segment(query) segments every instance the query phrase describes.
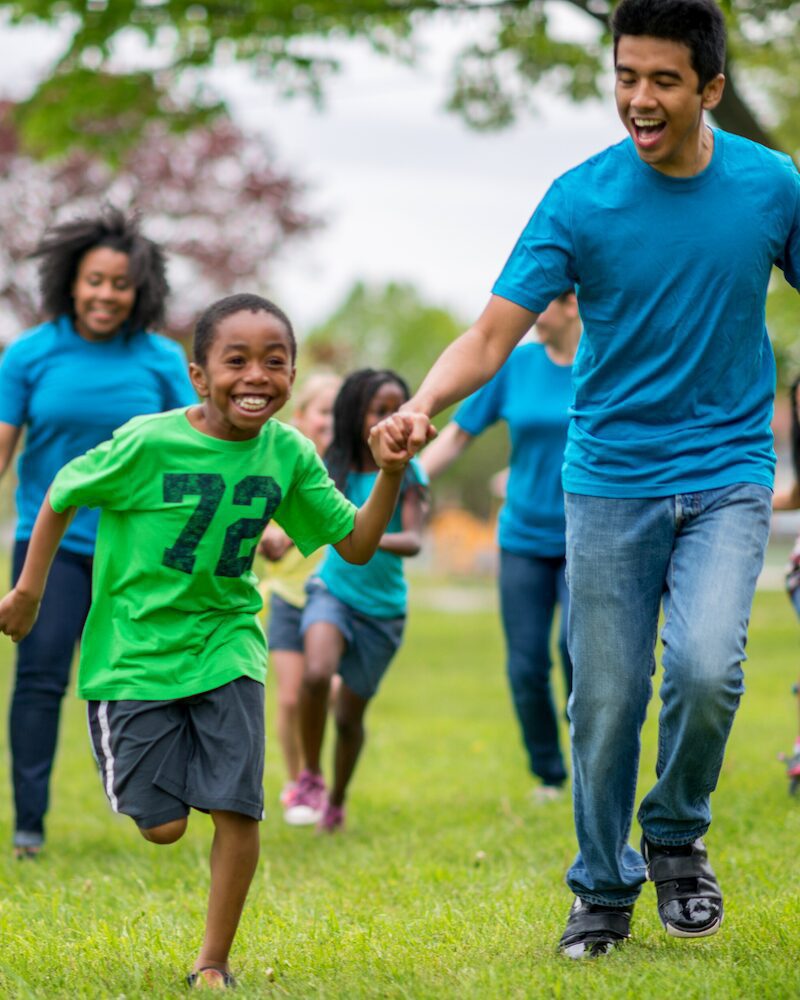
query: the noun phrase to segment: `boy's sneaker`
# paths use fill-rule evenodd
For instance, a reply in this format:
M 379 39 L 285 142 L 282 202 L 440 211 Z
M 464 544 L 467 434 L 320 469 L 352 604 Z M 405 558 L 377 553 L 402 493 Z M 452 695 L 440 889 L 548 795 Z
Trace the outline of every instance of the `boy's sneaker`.
M 723 921 L 723 901 L 721 889 L 709 861 L 703 838 L 697 838 L 692 844 L 671 846 L 653 844 L 643 834 L 641 846 L 647 869 L 647 878 L 655 883 L 659 916 L 668 934 L 683 938 L 698 938 L 715 934 Z
M 320 774 L 316 774 L 305 769 L 298 777 L 293 802 L 285 811 L 284 816 L 286 822 L 291 825 L 298 826 L 312 825 L 318 823 L 322 818 L 327 802 L 326 788 L 324 780 Z
M 336 806 L 329 802 L 326 806 L 325 810 L 318 824 L 317 828 L 319 832 L 332 834 L 339 831 L 344 827 L 345 819 L 345 810 L 344 806 Z

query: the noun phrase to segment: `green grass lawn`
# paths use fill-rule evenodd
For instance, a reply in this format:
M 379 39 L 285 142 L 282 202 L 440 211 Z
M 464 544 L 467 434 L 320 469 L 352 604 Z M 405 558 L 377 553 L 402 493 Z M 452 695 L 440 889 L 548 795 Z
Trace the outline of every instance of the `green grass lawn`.
M 595 963 L 573 963 L 554 954 L 571 898 L 562 880 L 575 850 L 569 802 L 534 805 L 503 676 L 501 636 L 492 607 L 460 614 L 415 607 L 404 647 L 371 711 L 369 741 L 352 789 L 346 833 L 330 839 L 284 826 L 276 803 L 282 777 L 276 746 L 270 741 L 266 784 L 269 815 L 262 827 L 263 855 L 231 960 L 241 982 L 237 997 L 406 997 L 723 998 L 800 997 L 800 799 L 790 800 L 777 752 L 790 748 L 797 716 L 789 690 L 800 663 L 800 633 L 784 594 L 760 593 L 751 632 L 748 690 L 732 734 L 707 843 L 726 896 L 726 922 L 718 937 L 689 943 L 667 938 L 657 918 L 653 886 L 646 886 L 634 917 L 634 937 L 624 949 Z M 36 863 L 11 860 L 7 754 L 0 755 L 5 806 L 0 815 L 0 947 L 0 997 L 179 997 L 186 993 L 181 981 L 198 947 L 204 917 L 210 820 L 195 813 L 188 836 L 176 846 L 158 848 L 143 842 L 131 821 L 109 812 L 89 751 L 82 703 L 68 699 L 54 784 L 46 853 Z M 645 789 L 654 769 L 655 701 L 646 726 L 641 775 Z M 0 653 L 4 707 L 11 682 L 11 644 L 2 639 Z

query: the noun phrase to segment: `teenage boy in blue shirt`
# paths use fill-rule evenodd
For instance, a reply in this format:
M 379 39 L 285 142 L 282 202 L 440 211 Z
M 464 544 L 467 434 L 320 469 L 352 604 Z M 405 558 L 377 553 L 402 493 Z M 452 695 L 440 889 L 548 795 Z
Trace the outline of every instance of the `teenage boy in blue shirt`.
M 725 27 L 714 0 L 622 0 L 613 17 L 617 109 L 630 136 L 556 180 L 524 230 L 479 320 L 444 352 L 405 409 L 410 451 L 431 434 L 428 418 L 488 381 L 555 294 L 575 283 L 585 330 L 574 365 L 575 396 L 563 471 L 567 520 L 567 568 L 571 597 L 569 646 L 574 665 L 574 691 L 570 709 L 574 774 L 574 807 L 579 853 L 566 878 L 576 897 L 559 947 L 572 958 L 603 954 L 629 935 L 631 912 L 647 873 L 656 886 L 660 919 L 673 937 L 700 937 L 715 933 L 723 917 L 722 897 L 702 840 L 710 822 L 709 797 L 718 780 L 725 744 L 743 688 L 746 628 L 768 535 L 774 463 L 770 421 L 776 369 L 764 322 L 766 291 L 774 263 L 795 288 L 800 287 L 800 177 L 790 159 L 747 140 L 707 127 L 703 114 L 716 108 L 724 89 Z M 641 853 L 629 846 L 642 725 L 651 693 L 659 612 L 665 613 L 657 780 L 640 805 Z

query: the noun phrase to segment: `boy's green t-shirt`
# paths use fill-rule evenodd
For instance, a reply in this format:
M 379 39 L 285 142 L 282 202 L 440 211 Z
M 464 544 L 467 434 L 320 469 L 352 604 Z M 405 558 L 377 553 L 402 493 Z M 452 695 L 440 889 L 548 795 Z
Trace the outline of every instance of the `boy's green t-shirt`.
M 352 530 L 356 508 L 336 490 L 312 444 L 295 429 L 270 419 L 256 438 L 244 442 L 225 441 L 200 433 L 189 423 L 186 408 L 133 419 L 114 433 L 113 438 L 70 462 L 57 475 L 50 492 L 50 503 L 57 513 L 71 506 L 101 507 L 93 576 L 93 598 L 81 645 L 78 695 L 89 700 L 168 700 L 199 694 L 245 675 L 263 683 L 266 672 L 266 641 L 256 616 L 262 607 L 252 566 L 256 544 L 267 521 L 274 518 L 306 556 L 323 544 L 338 542 Z

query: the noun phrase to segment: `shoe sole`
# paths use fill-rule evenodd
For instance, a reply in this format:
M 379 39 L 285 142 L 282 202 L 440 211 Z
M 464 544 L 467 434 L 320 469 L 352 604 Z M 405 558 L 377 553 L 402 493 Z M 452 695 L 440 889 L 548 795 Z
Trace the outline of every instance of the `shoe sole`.
M 687 939 L 708 937 L 717 933 L 722 923 L 722 919 L 718 919 L 702 931 L 694 932 L 687 931 L 670 924 L 665 924 L 665 928 L 668 934 L 673 937 Z
M 308 826 L 317 824 L 321 819 L 323 814 L 322 810 L 315 810 L 310 807 L 304 806 L 294 806 L 284 812 L 284 819 L 287 824 L 291 826 Z

